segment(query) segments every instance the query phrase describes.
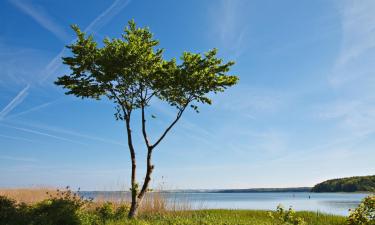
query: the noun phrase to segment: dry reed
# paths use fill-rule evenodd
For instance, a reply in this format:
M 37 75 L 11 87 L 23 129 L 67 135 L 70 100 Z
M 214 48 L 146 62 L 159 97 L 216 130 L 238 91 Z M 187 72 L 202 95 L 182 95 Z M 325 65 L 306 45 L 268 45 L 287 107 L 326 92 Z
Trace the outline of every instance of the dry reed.
M 168 193 L 169 197 L 166 197 L 167 193 L 163 192 L 151 192 L 147 193 L 141 204 L 139 208 L 139 213 L 144 215 L 157 214 L 163 214 L 178 213 L 182 211 L 188 211 L 192 209 L 188 198 L 175 197 L 173 198 L 171 193 Z M 51 197 L 51 196 L 56 197 L 58 192 L 57 189 L 50 188 L 44 187 L 39 187 L 37 188 L 27 188 L 5 189 L 0 189 L 0 196 L 6 196 L 17 201 L 18 202 L 22 202 L 28 204 L 33 204 L 42 201 Z M 130 200 L 131 200 L 129 192 L 123 192 L 120 194 L 112 194 L 100 195 L 96 196 L 88 208 L 90 210 L 100 207 L 107 202 L 111 202 L 115 209 L 122 206 L 130 206 Z
M 40 187 L 36 188 L 25 188 L 5 189 L 0 189 L 0 196 L 5 196 L 9 198 L 13 199 L 18 202 L 23 202 L 29 204 L 31 204 L 42 201 L 50 197 L 51 196 L 56 196 L 57 192 L 57 190 L 52 188 L 44 187 Z

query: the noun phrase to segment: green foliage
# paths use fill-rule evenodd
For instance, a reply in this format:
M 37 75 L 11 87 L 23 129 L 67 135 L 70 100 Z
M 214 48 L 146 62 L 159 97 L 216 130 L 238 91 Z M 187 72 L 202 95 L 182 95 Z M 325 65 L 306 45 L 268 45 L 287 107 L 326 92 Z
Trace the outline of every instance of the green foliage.
M 293 222 L 297 218 L 303 218 L 307 225 L 341 225 L 345 224 L 346 219 L 345 217 L 307 212 L 292 212 L 283 210 L 281 214 L 279 210 L 272 213 L 272 217 L 268 216 L 270 212 L 257 210 L 209 210 L 185 211 L 162 214 L 143 214 L 136 220 L 127 218 L 127 214 L 130 208 L 126 205 L 123 205 L 114 209 L 112 204 L 107 203 L 102 206 L 95 209 L 84 207 L 77 210 L 67 210 L 67 208 L 75 208 L 78 204 L 70 202 L 65 206 L 53 207 L 54 212 L 50 211 L 52 207 L 48 206 L 48 212 L 52 215 L 38 214 L 45 211 L 40 209 L 39 207 L 45 208 L 45 202 L 30 206 L 26 210 L 15 203 L 14 201 L 0 197 L 0 225 L 47 225 L 51 224 L 58 225 L 155 225 L 164 225 L 168 224 L 173 225 L 255 225 L 298 224 Z M 4 217 L 5 212 L 17 212 L 11 217 Z M 290 223 L 280 223 L 279 217 L 281 217 L 281 221 L 286 221 Z M 63 219 L 64 215 L 71 219 Z M 51 215 L 57 216 L 57 218 L 51 218 Z M 53 198 L 56 199 L 67 199 L 65 198 Z M 102 217 L 100 216 L 105 216 L 105 221 Z
M 0 196 L 0 224 L 5 225 L 13 225 L 26 224 L 30 218 L 30 214 L 29 209 L 27 205 L 22 203 L 18 204 L 15 201 L 4 196 Z
M 98 215 L 104 222 L 108 220 L 113 219 L 115 214 L 115 209 L 113 203 L 109 202 L 107 202 L 102 205 L 102 206 L 97 208 L 96 211 Z
M 361 176 L 345 178 L 328 180 L 318 184 L 313 187 L 311 191 L 314 192 L 357 192 L 361 191 L 366 192 L 375 192 L 375 175 L 371 176 Z
M 257 210 L 197 210 L 199 211 L 182 212 L 169 215 L 141 215 L 138 219 L 134 220 L 114 221 L 109 223 L 108 225 L 276 225 L 277 221 L 269 216 L 269 212 Z M 345 217 L 320 214 L 309 212 L 297 212 L 295 217 L 300 217 L 304 219 L 307 225 L 341 225 L 345 224 Z
M 87 36 L 76 26 L 72 26 L 78 37 L 76 43 L 68 46 L 74 56 L 63 58 L 64 63 L 70 67 L 72 73 L 58 78 L 55 83 L 69 89 L 66 93 L 74 95 L 78 97 L 100 99 L 103 95 L 114 101 L 117 107 L 116 119 L 124 119 L 134 109 L 148 106 L 151 98 L 156 97 L 181 110 L 190 105 L 197 112 L 198 108 L 194 102 L 212 104 L 207 94 L 211 92 L 220 92 L 236 83 L 238 79 L 236 76 L 230 76 L 226 74 L 234 63 L 232 62 L 225 63 L 220 59 L 216 57 L 216 48 L 202 55 L 188 52 L 183 53 L 180 59 L 181 63 L 177 64 L 176 59 L 168 60 L 163 59 L 163 49 L 155 49 L 159 42 L 154 39 L 148 28 L 138 28 L 132 20 L 120 39 L 105 38 L 103 47 L 99 48 L 92 36 Z
M 0 224 L 3 225 L 13 225 L 28 224 L 32 216 L 31 210 L 29 206 L 24 203 L 16 203 L 15 201 L 4 196 L 0 196 Z
M 218 58 L 216 48 L 203 54 L 184 52 L 178 64 L 176 59 L 166 60 L 163 56 L 164 49 L 157 49 L 159 41 L 155 40 L 148 28 L 138 28 L 133 20 L 129 22 L 121 38 L 104 39 L 102 47 L 98 47 L 92 35 L 88 36 L 76 26 L 72 26 L 77 36 L 77 41 L 66 47 L 71 50 L 72 56 L 63 58 L 63 63 L 70 67 L 71 73 L 58 78 L 55 84 L 67 89 L 66 94 L 82 98 L 100 99 L 106 97 L 115 104 L 116 110 L 115 116 L 117 120 L 124 120 L 126 124 L 127 138 L 132 161 L 132 173 L 135 174 L 136 166 L 136 156 L 132 138 L 132 132 L 130 123 L 133 110 L 141 109 L 142 115 L 142 133 L 147 149 L 147 172 L 142 187 L 139 193 L 136 177 L 132 175 L 132 203 L 133 207 L 129 213 L 129 217 L 135 217 L 137 208 L 136 201 L 141 201 L 148 188 L 154 166 L 151 162 L 152 151 L 164 138 L 181 117 L 186 108 L 190 106 L 194 111 L 199 112 L 197 104 L 211 104 L 210 93 L 222 92 L 227 88 L 237 83 L 238 77 L 227 74 L 234 62 L 224 63 L 222 59 Z M 155 142 L 151 143 L 147 135 L 145 110 L 154 97 L 177 109 L 176 117 Z M 151 118 L 156 118 L 153 114 Z
M 4 196 L 0 196 L 0 224 L 7 224 L 7 222 L 16 217 L 17 213 L 16 205 L 15 201 L 8 198 Z
M 274 221 L 275 219 L 276 224 L 281 225 L 304 225 L 308 224 L 300 217 L 298 217 L 297 218 L 296 213 L 291 207 L 287 210 L 284 209 L 283 206 L 279 205 L 274 213 L 269 213 L 269 215 Z
M 3 225 L 93 225 L 96 219 L 95 216 L 86 211 L 85 206 L 90 202 L 80 198 L 77 193 L 73 193 L 68 187 L 63 191 L 58 190 L 57 195 L 52 197 L 52 196 L 48 199 L 33 205 L 27 205 L 23 203 L 18 204 L 14 201 L 1 196 L 0 197 L 0 224 Z
M 361 203 L 355 210 L 351 212 L 348 218 L 348 225 L 375 225 L 375 196 L 373 195 L 365 198 Z
M 33 213 L 33 224 L 54 225 L 62 224 L 69 225 L 78 225 L 82 224 L 81 216 L 84 216 L 82 211 L 85 206 L 90 202 L 82 199 L 77 195 L 79 194 L 72 192 L 67 186 L 66 190 L 62 191 L 58 190 L 56 196 L 52 196 L 48 199 L 41 202 L 33 206 L 32 215 Z
M 123 220 L 126 219 L 130 209 L 128 205 L 121 205 L 116 208 L 114 204 L 111 202 L 105 202 L 104 204 L 96 208 L 95 213 L 97 217 L 100 222 L 100 224 L 107 224 L 111 221 Z
M 125 220 L 123 219 L 127 218 L 130 208 L 129 205 L 122 205 L 118 207 L 117 208 L 114 215 L 114 219 L 117 220 Z

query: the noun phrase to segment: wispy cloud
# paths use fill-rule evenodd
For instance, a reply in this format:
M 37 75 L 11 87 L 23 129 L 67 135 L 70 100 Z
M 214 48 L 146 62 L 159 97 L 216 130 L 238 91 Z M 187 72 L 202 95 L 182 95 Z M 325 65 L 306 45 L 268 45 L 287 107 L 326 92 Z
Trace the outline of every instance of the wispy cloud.
M 342 18 L 342 38 L 340 54 L 337 59 L 330 77 L 330 81 L 333 86 L 337 87 L 354 82 L 363 81 L 373 77 L 375 73 L 374 71 L 375 49 L 375 1 L 370 0 L 356 1 L 348 1 L 339 1 L 339 8 Z
M 30 162 L 37 162 L 37 160 L 33 158 L 30 158 L 18 157 L 5 155 L 1 156 L 0 154 L 0 160 L 10 160 L 15 161 Z
M 220 109 L 232 112 L 246 117 L 250 119 L 254 119 L 261 115 L 277 112 L 281 107 L 285 107 L 289 100 L 287 99 L 289 98 L 285 93 L 281 94 L 273 90 L 269 89 L 252 87 L 245 85 L 240 85 L 227 91 L 225 95 L 220 95 L 215 97 L 213 105 Z
M 57 24 L 47 13 L 41 6 L 38 6 L 34 4 L 31 4 L 23 0 L 10 0 L 11 3 L 24 13 L 31 17 L 43 27 L 52 33 L 58 38 L 63 41 L 66 41 L 69 37 L 69 36 L 62 27 Z
M 109 7 L 98 16 L 89 24 L 85 30 L 87 32 L 94 32 L 94 33 L 101 29 L 101 28 L 111 20 L 127 6 L 131 1 L 129 0 L 115 0 Z
M 232 56 L 236 58 L 240 56 L 246 49 L 246 45 L 245 38 L 247 31 L 247 25 L 243 22 L 244 10 L 246 6 L 246 1 L 236 0 L 221 0 L 211 8 L 211 18 L 213 25 L 213 33 L 212 37 L 218 37 L 220 44 L 228 53 L 234 55 Z
M 60 102 L 58 101 L 62 99 L 58 99 L 56 100 L 50 101 L 33 107 L 21 112 L 20 112 L 16 114 L 14 114 L 8 117 L 8 119 L 12 119 L 29 113 L 34 112 L 47 107 L 55 103 Z
M 126 6 L 130 3 L 130 0 L 115 0 L 110 6 L 91 22 L 85 30 L 86 31 L 95 32 L 106 24 Z M 45 66 L 44 70 L 43 75 L 37 82 L 40 84 L 56 73 L 62 66 L 61 59 L 65 51 L 65 47 Z M 11 100 L 11 102 L 1 111 L 3 112 L 0 116 L 0 120 L 6 116 L 14 109 L 23 102 L 26 97 L 29 90 L 33 83 L 29 83 L 26 87 L 17 94 L 15 98 Z M 12 0 L 12 3 L 16 5 L 27 12 L 33 15 L 36 14 L 31 6 L 25 4 L 20 2 L 20 0 Z M 35 18 L 41 19 L 44 17 L 39 16 Z M 50 25 L 49 23 L 46 25 Z
M 0 82 L 3 84 L 2 89 L 13 91 L 15 86 L 24 86 L 31 83 L 35 80 L 38 80 L 41 76 L 41 67 L 43 67 L 48 59 L 45 51 L 29 48 L 14 46 L 10 46 L 6 41 L 2 41 L 0 37 L 0 65 L 1 71 Z
M 375 99 L 365 98 L 367 99 L 356 100 L 352 100 L 340 101 L 326 105 L 321 108 L 323 108 L 318 115 L 320 119 L 326 120 L 330 120 L 337 121 L 338 125 L 338 128 L 349 133 L 351 137 L 364 137 L 374 132 L 375 132 Z
M 328 77 L 329 87 L 333 94 L 332 96 L 327 96 L 325 103 L 319 103 L 314 113 L 318 119 L 329 125 L 330 132 L 334 132 L 335 139 L 325 144 L 312 148 L 311 152 L 322 151 L 326 154 L 351 156 L 350 155 L 361 150 L 361 148 L 354 148 L 372 135 L 375 131 L 375 93 L 373 92 L 375 69 L 375 30 L 375 2 L 371 0 L 357 1 L 348 1 L 337 1 L 338 7 L 341 17 L 341 25 L 342 33 L 340 49 L 339 53 Z
M 87 145 L 87 144 L 80 142 L 75 141 L 67 138 L 51 134 L 35 130 L 21 127 L 19 127 L 11 125 L 0 124 L 0 126 L 1 126 L 17 130 L 33 134 L 38 135 L 39 135 L 55 139 L 62 141 L 70 142 L 71 143 L 83 145 Z
M 37 141 L 25 138 L 12 136 L 0 134 L 0 138 L 10 139 L 20 141 L 25 141 L 27 142 L 40 143 Z
M 53 133 L 62 135 L 66 136 L 83 138 L 96 141 L 119 146 L 126 147 L 127 145 L 121 142 L 109 139 L 97 137 L 95 136 L 82 133 L 75 131 L 52 126 L 43 124 L 35 123 L 12 121 L 13 122 L 18 125 L 17 129 L 22 129 L 18 126 L 25 126 L 31 128 L 35 131 L 35 130 L 39 130 L 43 131 L 43 134 L 48 134 Z M 31 129 L 23 128 L 29 130 Z M 79 142 L 82 144 L 84 143 Z
M 8 114 L 10 112 L 24 100 L 28 94 L 28 93 L 30 86 L 31 85 L 26 85 L 26 87 L 21 90 L 12 100 L 12 101 L 7 104 L 0 113 L 0 121 L 4 119 Z
M 375 102 L 375 93 L 373 92 L 375 70 L 375 13 L 375 1 L 370 0 L 358 1 L 351 1 L 339 1 L 338 6 L 341 16 L 342 35 L 341 48 L 338 56 L 333 66 L 329 79 L 331 86 L 335 92 L 340 94 L 330 102 L 320 107 L 319 118 L 326 120 L 337 121 L 339 128 L 343 128 L 352 135 L 365 136 L 375 131 L 375 108 L 373 107 Z

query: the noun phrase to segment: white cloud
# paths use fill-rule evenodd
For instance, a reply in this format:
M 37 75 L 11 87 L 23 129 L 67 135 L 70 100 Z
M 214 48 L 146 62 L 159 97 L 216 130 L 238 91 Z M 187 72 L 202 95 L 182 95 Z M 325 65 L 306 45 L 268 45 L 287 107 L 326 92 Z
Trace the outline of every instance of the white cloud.
M 2 155 L 4 156 L 0 156 L 0 160 L 10 160 L 15 161 L 30 162 L 36 162 L 37 160 L 33 158 L 16 157 L 14 156 Z
M 126 6 L 130 3 L 130 0 L 115 0 L 110 6 L 91 22 L 85 30 L 86 31 L 95 32 L 107 23 Z M 22 3 L 18 0 L 12 0 L 12 3 L 32 16 L 38 21 L 43 22 L 42 26 L 43 25 L 53 30 L 50 31 L 56 31 L 57 27 L 49 20 L 43 17 L 42 14 L 38 14 L 32 6 Z M 64 48 L 45 66 L 42 78 L 39 78 L 39 83 L 43 83 L 47 78 L 56 73 L 62 66 L 61 58 L 64 54 L 65 48 Z M 3 109 L 4 113 L 0 115 L 0 119 L 4 118 L 8 114 L 15 108 L 24 101 L 25 97 L 25 93 L 27 93 L 29 89 L 34 82 L 29 82 L 25 89 L 21 90 L 11 102 Z M 46 19 L 46 21 L 43 20 Z
M 0 134 L 0 138 L 11 139 L 11 140 L 24 141 L 29 142 L 40 143 L 40 142 L 33 140 L 25 138 L 20 137 L 16 137 L 7 135 Z
M 371 0 L 356 1 L 352 0 L 348 0 L 346 1 L 340 1 L 340 6 L 339 7 L 342 18 L 342 39 L 340 53 L 333 68 L 333 69 L 330 79 L 331 84 L 335 87 L 341 87 L 344 85 L 353 84 L 352 82 L 358 83 L 360 81 L 368 82 L 368 78 L 373 80 L 375 73 L 375 23 L 375 1 Z
M 375 131 L 375 99 L 364 99 L 362 100 L 350 100 L 333 103 L 332 105 L 326 105 L 326 109 L 321 111 L 319 114 L 319 118 L 326 120 L 333 120 L 338 121 L 338 128 L 348 132 L 352 136 L 364 137 L 371 133 Z
M 10 112 L 25 99 L 28 94 L 28 93 L 30 86 L 31 85 L 26 85 L 12 100 L 12 101 L 7 104 L 0 113 L 0 121 L 4 119 L 8 114 Z
M 85 30 L 87 32 L 96 32 L 99 30 L 112 19 L 126 7 L 131 1 L 129 0 L 115 0 L 110 6 L 92 21 Z
M 257 88 L 244 85 L 240 85 L 227 90 L 224 95 L 220 95 L 214 98 L 214 106 L 224 110 L 234 112 L 237 114 L 245 116 L 251 119 L 254 119 L 261 115 L 263 115 L 266 113 L 273 113 L 278 111 L 281 107 L 285 107 L 288 98 L 285 94 L 281 94 L 275 91 L 269 89 Z
M 56 133 L 67 136 L 74 137 L 78 137 L 79 139 L 83 139 L 81 138 L 92 140 L 109 144 L 116 145 L 124 147 L 128 147 L 125 143 L 109 139 L 102 138 L 82 133 L 75 131 L 52 126 L 38 123 L 34 123 L 11 121 L 15 124 L 19 126 L 9 126 L 8 127 L 32 133 L 55 138 L 59 138 L 66 141 L 74 142 L 76 142 L 71 139 L 67 139 L 67 138 L 55 135 L 52 135 L 52 133 Z M 81 142 L 78 143 L 86 145 L 85 143 Z M 30 127 L 28 128 L 23 128 L 25 126 Z M 22 128 L 20 126 L 24 126 Z
M 59 26 L 47 13 L 42 7 L 30 4 L 25 1 L 19 0 L 10 0 L 11 3 L 24 13 L 30 16 L 31 17 L 43 27 L 52 33 L 62 41 L 66 41 L 69 37 L 69 36 L 62 27 Z
M 358 138 L 363 138 L 375 131 L 375 94 L 374 90 L 375 82 L 375 16 L 375 1 L 369 0 L 358 1 L 350 0 L 338 1 L 342 24 L 342 33 L 341 48 L 338 56 L 333 66 L 329 78 L 329 82 L 334 92 L 334 98 L 326 104 L 320 106 L 318 116 L 322 119 L 336 122 L 340 131 L 344 131 L 348 134 L 347 139 L 351 140 L 353 135 Z
M 88 145 L 87 144 L 63 137 L 59 136 L 44 132 L 38 131 L 39 130 L 25 128 L 11 125 L 0 124 L 0 126 L 1 126 L 17 130 L 24 132 L 47 137 L 55 139 L 62 141 L 68 142 L 76 144 L 84 145 Z
M 211 8 L 211 16 L 213 27 L 212 38 L 219 39 L 219 43 L 224 50 L 231 54 L 236 58 L 240 56 L 246 49 L 245 39 L 247 28 L 243 20 L 244 6 L 246 6 L 246 1 L 236 0 L 221 0 Z
M 46 52 L 34 49 L 29 48 L 13 47 L 4 41 L 0 41 L 0 66 L 1 70 L 0 79 L 4 87 L 10 90 L 15 86 L 24 86 L 31 83 L 35 80 L 38 80 L 41 76 L 41 71 L 40 67 L 43 67 L 45 62 L 48 60 Z

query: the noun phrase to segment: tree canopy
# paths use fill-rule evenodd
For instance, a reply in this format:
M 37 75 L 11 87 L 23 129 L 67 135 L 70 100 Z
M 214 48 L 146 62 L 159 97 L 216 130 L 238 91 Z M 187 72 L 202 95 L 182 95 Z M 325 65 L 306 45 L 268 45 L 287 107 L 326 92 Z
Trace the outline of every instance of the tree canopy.
M 375 175 L 373 176 L 361 176 L 344 178 L 327 180 L 314 186 L 311 191 L 314 192 L 375 192 Z
M 164 60 L 163 55 L 164 49 L 154 49 L 160 43 L 154 39 L 148 28 L 137 28 L 134 21 L 130 21 L 121 39 L 104 39 L 104 46 L 100 48 L 91 35 L 87 37 L 76 25 L 72 26 L 78 37 L 77 42 L 68 46 L 74 56 L 63 58 L 64 63 L 70 67 L 72 73 L 59 78 L 55 83 L 70 90 L 65 93 L 84 98 L 100 99 L 103 95 L 114 101 L 120 108 L 124 107 L 125 113 L 119 110 L 117 114 L 117 119 L 122 119 L 133 110 L 147 106 L 152 97 L 157 97 L 182 111 L 185 107 L 190 105 L 194 110 L 198 110 L 198 106 L 193 102 L 211 104 L 211 99 L 206 95 L 211 92 L 220 92 L 239 81 L 236 76 L 230 76 L 226 74 L 234 62 L 223 63 L 223 59 L 216 58 L 217 50 L 213 49 L 203 55 L 184 51 L 180 59 L 181 63 L 177 64 L 176 59 Z
M 130 153 L 132 166 L 131 182 L 132 202 L 129 217 L 134 217 L 138 207 L 147 191 L 154 166 L 151 161 L 152 151 L 164 138 L 181 117 L 186 108 L 190 107 L 198 113 L 199 104 L 211 104 L 211 100 L 208 94 L 222 92 L 227 88 L 234 85 L 238 82 L 238 77 L 227 74 L 234 62 L 230 61 L 225 63 L 218 57 L 216 48 L 203 54 L 184 52 L 179 60 L 174 59 L 166 60 L 163 55 L 164 49 L 157 48 L 159 42 L 155 40 L 148 28 L 137 27 L 134 21 L 130 21 L 121 38 L 105 39 L 101 47 L 95 42 L 92 35 L 88 36 L 75 25 L 72 26 L 77 36 L 76 42 L 66 47 L 71 50 L 72 55 L 63 59 L 63 63 L 69 66 L 71 74 L 59 77 L 55 84 L 68 89 L 66 94 L 73 95 L 82 98 L 90 98 L 99 100 L 104 96 L 115 103 L 116 111 L 116 119 L 125 121 L 128 145 Z M 176 116 L 160 135 L 153 143 L 149 140 L 146 125 L 146 108 L 150 105 L 152 98 L 158 98 L 176 109 Z M 141 109 L 142 134 L 147 150 L 147 169 L 141 190 L 136 180 L 136 157 L 131 126 L 131 117 L 133 110 Z

